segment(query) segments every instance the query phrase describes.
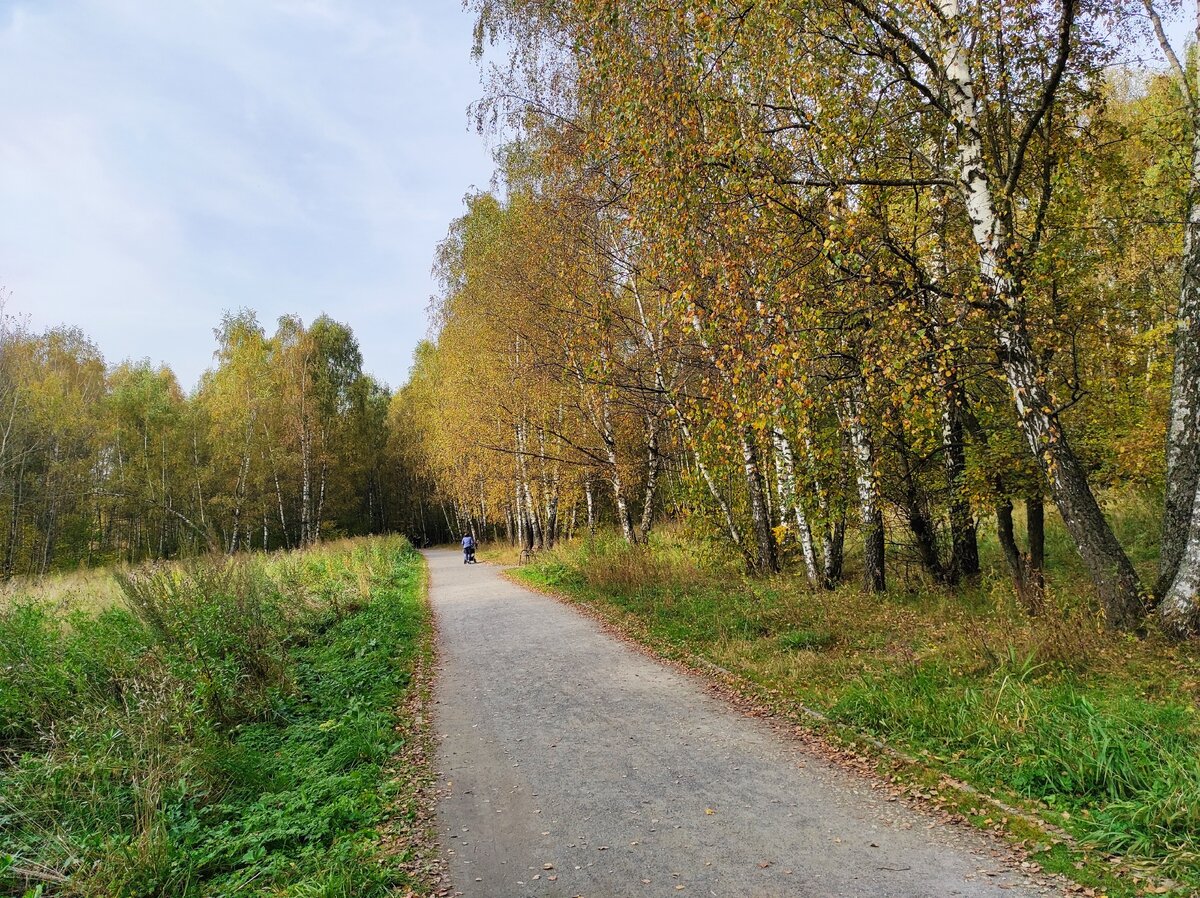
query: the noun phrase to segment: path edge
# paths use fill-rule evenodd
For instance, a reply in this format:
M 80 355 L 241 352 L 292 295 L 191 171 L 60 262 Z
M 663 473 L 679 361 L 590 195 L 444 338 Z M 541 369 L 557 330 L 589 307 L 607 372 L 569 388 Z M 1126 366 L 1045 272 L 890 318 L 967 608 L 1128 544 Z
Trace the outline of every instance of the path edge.
M 406 735 L 400 748 L 387 762 L 388 785 L 396 791 L 387 819 L 381 830 L 381 843 L 386 853 L 407 852 L 410 856 L 399 864 L 412 883 L 404 892 L 396 891 L 397 898 L 412 898 L 445 894 L 445 864 L 437 837 L 436 812 L 438 800 L 436 756 L 437 742 L 433 710 L 435 702 L 434 693 L 439 657 L 438 623 L 431 601 L 431 572 L 425 555 L 413 547 L 420 560 L 419 598 L 423 616 L 423 634 L 415 652 L 409 687 L 395 711 L 395 729 Z
M 761 720 L 780 736 L 815 753 L 843 771 L 869 781 L 873 790 L 886 789 L 890 798 L 924 814 L 941 818 L 944 823 L 965 828 L 1002 843 L 1013 855 L 1006 859 L 1015 872 L 1068 894 L 1101 895 L 1114 886 L 1130 894 L 1185 895 L 1178 884 L 1124 857 L 1091 849 L 1032 810 L 1020 808 L 949 775 L 856 728 L 832 720 L 826 715 L 798 701 L 786 701 L 750 680 L 693 653 L 671 654 L 643 628 L 605 606 L 520 577 L 520 567 L 487 563 L 497 568 L 500 576 L 511 583 L 577 611 L 631 649 L 700 683 L 706 691 L 739 713 Z M 1074 862 L 1086 865 L 1077 869 L 1093 873 L 1082 881 L 1062 870 L 1049 871 L 1028 859 L 1033 853 L 1062 846 Z M 959 808 L 983 803 L 995 810 L 992 826 L 979 825 Z M 1162 892 L 1134 889 L 1129 875 L 1138 875 L 1144 884 Z M 1034 832 L 1044 838 L 1046 845 L 1028 844 Z M 1033 832 L 1022 834 L 1014 819 Z M 949 793 L 953 801 L 940 801 Z

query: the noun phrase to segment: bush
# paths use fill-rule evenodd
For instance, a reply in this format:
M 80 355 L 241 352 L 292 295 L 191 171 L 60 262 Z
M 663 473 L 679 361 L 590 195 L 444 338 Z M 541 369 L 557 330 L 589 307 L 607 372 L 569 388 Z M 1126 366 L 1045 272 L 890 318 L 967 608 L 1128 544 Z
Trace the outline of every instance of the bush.
M 33 741 L 70 706 L 73 694 L 71 676 L 64 662 L 63 638 L 47 610 L 34 605 L 21 603 L 0 610 L 0 742 L 0 753 L 18 752 Z

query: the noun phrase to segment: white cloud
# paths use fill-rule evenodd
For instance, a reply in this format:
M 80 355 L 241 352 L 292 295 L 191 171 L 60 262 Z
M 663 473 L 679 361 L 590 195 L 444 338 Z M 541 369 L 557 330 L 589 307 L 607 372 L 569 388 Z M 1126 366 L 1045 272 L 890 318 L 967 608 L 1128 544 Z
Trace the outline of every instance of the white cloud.
M 36 324 L 76 323 L 97 341 L 110 359 L 147 356 L 168 361 L 189 385 L 210 361 L 212 330 L 224 308 L 255 307 L 265 323 L 288 311 L 310 319 L 323 310 L 352 325 L 361 340 L 368 368 L 394 384 L 402 380 L 413 344 L 423 335 L 433 250 L 469 186 L 488 182 L 489 152 L 468 128 L 466 106 L 481 90 L 469 55 L 470 21 L 455 3 L 201 0 L 186 4 L 106 0 L 14 3 L 0 23 L 0 80 L 22 88 L 0 93 L 0 210 L 0 285 L 11 289 L 10 311 L 30 311 Z

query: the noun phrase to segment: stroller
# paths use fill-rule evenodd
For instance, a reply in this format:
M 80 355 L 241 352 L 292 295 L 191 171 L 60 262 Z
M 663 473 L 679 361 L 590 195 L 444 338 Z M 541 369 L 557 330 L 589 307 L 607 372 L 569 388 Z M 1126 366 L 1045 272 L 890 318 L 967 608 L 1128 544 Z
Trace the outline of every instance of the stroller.
M 475 546 L 473 542 L 469 545 L 464 545 L 463 548 L 464 559 L 463 564 L 473 564 L 477 563 L 475 555 Z

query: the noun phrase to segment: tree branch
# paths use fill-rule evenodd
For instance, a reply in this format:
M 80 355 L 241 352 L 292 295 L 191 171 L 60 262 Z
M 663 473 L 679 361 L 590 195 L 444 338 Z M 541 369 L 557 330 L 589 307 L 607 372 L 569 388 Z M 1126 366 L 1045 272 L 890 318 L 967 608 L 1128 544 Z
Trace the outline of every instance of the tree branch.
M 1170 43 L 1166 35 L 1162 21 L 1152 0 L 1142 0 L 1156 37 L 1166 59 L 1178 83 L 1192 115 L 1194 119 L 1200 112 L 1196 96 L 1192 90 L 1184 68 Z

